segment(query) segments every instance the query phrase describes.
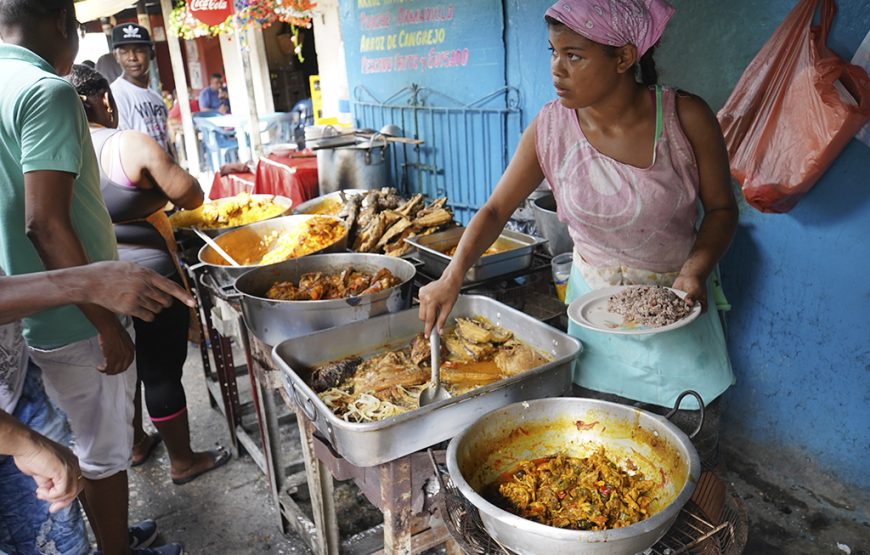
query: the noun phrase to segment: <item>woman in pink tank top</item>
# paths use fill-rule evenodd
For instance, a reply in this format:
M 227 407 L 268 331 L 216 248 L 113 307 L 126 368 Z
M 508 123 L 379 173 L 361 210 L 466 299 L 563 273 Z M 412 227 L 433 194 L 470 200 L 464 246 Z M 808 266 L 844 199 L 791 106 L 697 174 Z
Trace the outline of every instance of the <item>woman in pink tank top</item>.
M 509 165 L 490 198 L 470 222 L 452 260 L 440 279 L 420 290 L 420 315 L 428 335 L 433 328 L 440 332 L 457 297 L 466 272 L 498 236 L 515 210 L 545 177 L 554 191 L 559 219 L 567 224 L 576 249 L 568 299 L 590 290 L 611 285 L 657 283 L 688 292 L 688 303 L 700 302 L 707 309 L 708 281 L 734 235 L 738 211 L 731 189 L 727 153 L 715 115 L 701 98 L 658 86 L 652 51 L 674 9 L 663 0 L 558 0 L 546 13 L 551 54 L 551 72 L 557 100 L 545 105 L 524 134 Z M 697 389 L 709 405 L 734 381 L 722 331 L 714 309 L 681 330 L 640 337 L 591 332 L 573 327 L 568 331 L 581 339 L 585 347 L 576 367 L 574 380 L 581 394 L 598 396 L 652 408 L 668 406 L 682 389 Z M 715 457 L 716 430 L 707 445 L 698 445 L 703 460 Z

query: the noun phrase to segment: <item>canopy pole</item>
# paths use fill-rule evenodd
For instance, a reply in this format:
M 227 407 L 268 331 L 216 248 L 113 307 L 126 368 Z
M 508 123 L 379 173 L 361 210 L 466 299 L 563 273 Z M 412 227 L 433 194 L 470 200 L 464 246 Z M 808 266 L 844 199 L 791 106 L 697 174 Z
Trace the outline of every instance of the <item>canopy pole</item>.
M 196 132 L 193 125 L 188 88 L 188 84 L 184 69 L 184 62 L 178 36 L 174 28 L 168 24 L 172 9 L 171 0 L 161 0 L 161 7 L 166 31 L 171 63 L 176 89 L 176 95 L 181 111 L 181 116 L 186 155 L 189 173 L 198 179 L 201 171 Z
M 247 31 L 243 30 L 236 24 L 234 28 L 237 47 L 242 68 L 248 97 L 250 142 L 251 155 L 254 162 L 258 161 L 262 157 L 263 151 L 262 139 L 260 133 L 259 116 L 256 101 L 256 96 L 251 68 L 250 47 L 248 43 Z M 240 123 L 240 129 L 244 136 L 243 125 Z

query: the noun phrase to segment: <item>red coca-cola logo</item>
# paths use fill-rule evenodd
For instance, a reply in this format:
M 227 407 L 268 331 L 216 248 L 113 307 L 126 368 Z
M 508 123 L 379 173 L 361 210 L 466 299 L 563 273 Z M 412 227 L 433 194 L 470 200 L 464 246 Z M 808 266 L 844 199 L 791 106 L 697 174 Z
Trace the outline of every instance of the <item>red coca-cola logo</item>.
M 188 9 L 193 16 L 207 25 L 217 25 L 223 23 L 227 18 L 233 14 L 233 0 L 187 0 Z

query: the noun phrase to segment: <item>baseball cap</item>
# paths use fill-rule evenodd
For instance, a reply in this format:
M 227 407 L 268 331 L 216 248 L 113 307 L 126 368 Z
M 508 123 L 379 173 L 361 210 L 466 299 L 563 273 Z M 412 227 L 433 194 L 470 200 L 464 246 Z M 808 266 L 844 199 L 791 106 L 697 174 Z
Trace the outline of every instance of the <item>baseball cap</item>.
M 114 27 L 112 31 L 112 44 L 113 48 L 128 44 L 142 44 L 153 45 L 148 31 L 145 27 L 132 23 L 126 23 Z

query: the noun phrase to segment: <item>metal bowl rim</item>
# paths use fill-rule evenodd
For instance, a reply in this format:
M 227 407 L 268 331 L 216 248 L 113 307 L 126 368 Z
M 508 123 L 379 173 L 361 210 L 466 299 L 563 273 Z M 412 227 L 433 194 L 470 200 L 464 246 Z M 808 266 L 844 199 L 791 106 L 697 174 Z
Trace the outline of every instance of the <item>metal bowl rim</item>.
M 368 189 L 352 188 L 350 189 L 344 189 L 320 195 L 299 204 L 293 208 L 293 215 L 316 215 L 302 212 L 302 210 L 313 207 L 329 199 L 341 196 L 341 193 L 350 194 L 351 196 L 362 195 L 366 194 L 372 190 Z
M 254 224 L 272 220 L 289 215 L 295 215 L 287 211 L 295 211 L 293 204 L 292 199 L 283 195 L 276 195 L 264 193 L 251 193 L 250 196 L 254 199 L 260 199 L 270 197 L 274 200 L 279 199 L 283 200 L 280 204 L 285 205 L 285 211 L 275 216 L 246 224 L 214 228 L 199 228 L 192 226 L 177 227 L 173 226 L 173 229 L 193 232 L 194 228 L 206 233 L 211 232 L 213 233 L 218 232 L 217 236 Z M 214 204 L 226 203 L 236 195 L 229 197 L 223 197 L 216 199 L 206 201 Z
M 482 513 L 506 525 L 534 535 L 556 540 L 584 543 L 611 542 L 631 539 L 656 530 L 672 521 L 691 497 L 700 474 L 700 462 L 697 454 L 688 437 L 678 428 L 665 418 L 638 408 L 602 400 L 574 397 L 562 397 L 518 402 L 493 410 L 472 423 L 450 440 L 446 455 L 446 461 L 451 479 L 464 496 Z M 511 410 L 518 406 L 530 407 L 539 404 L 564 404 L 573 405 L 580 402 L 586 405 L 616 408 L 621 411 L 640 412 L 642 424 L 644 418 L 656 421 L 676 435 L 676 439 L 689 447 L 688 474 L 686 482 L 672 502 L 659 512 L 642 521 L 625 527 L 598 531 L 569 530 L 545 525 L 524 518 L 499 508 L 488 501 L 468 484 L 458 467 L 457 456 L 458 447 L 474 425 L 498 412 Z
M 347 229 L 342 219 L 335 216 L 307 214 L 291 214 L 251 223 L 224 232 L 218 235 L 213 239 L 217 242 L 222 237 L 239 231 L 243 229 L 248 229 L 263 226 L 267 224 L 274 224 L 281 221 L 292 218 L 300 221 L 317 217 L 322 218 L 326 218 L 338 221 L 345 229 L 345 233 L 336 241 L 311 254 L 319 253 L 324 249 L 328 248 L 339 242 L 342 238 L 347 236 Z M 235 271 L 245 272 L 252 269 L 262 268 L 272 266 L 272 264 L 262 265 L 244 265 L 234 266 L 222 264 L 214 264 L 203 260 L 203 255 L 206 250 L 211 248 L 208 244 L 204 244 L 197 253 L 198 262 L 209 267 L 213 267 Z M 273 264 L 278 264 L 286 261 L 281 261 Z
M 394 289 L 402 287 L 415 278 L 416 270 L 413 264 L 403 259 L 375 253 L 363 253 L 347 252 L 345 253 L 319 253 L 291 259 L 263 266 L 255 266 L 241 274 L 234 280 L 233 287 L 241 295 L 248 298 L 275 304 L 281 306 L 292 306 L 298 304 L 308 307 L 319 307 L 324 308 L 331 303 L 348 304 L 345 299 L 352 298 L 360 299 L 360 303 L 378 300 L 383 293 L 391 293 Z M 238 288 L 238 281 L 245 276 L 263 269 L 275 270 L 280 265 L 303 259 L 310 260 L 337 256 L 351 256 L 363 258 L 387 258 L 398 262 L 403 265 L 409 266 L 411 270 L 411 277 L 387 289 L 374 293 L 366 295 L 336 299 L 310 300 L 294 300 L 272 299 L 242 291 Z M 390 295 L 382 295 L 385 297 Z

